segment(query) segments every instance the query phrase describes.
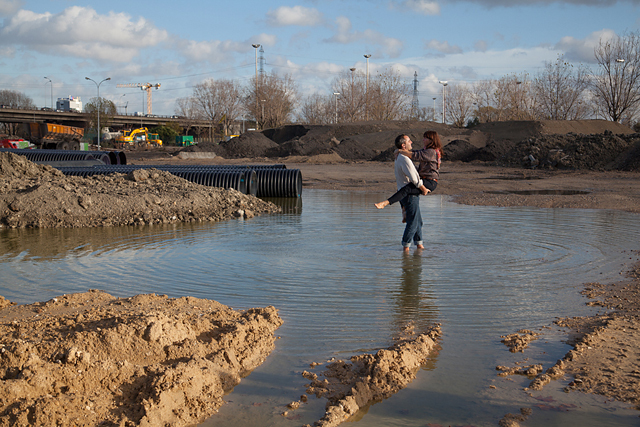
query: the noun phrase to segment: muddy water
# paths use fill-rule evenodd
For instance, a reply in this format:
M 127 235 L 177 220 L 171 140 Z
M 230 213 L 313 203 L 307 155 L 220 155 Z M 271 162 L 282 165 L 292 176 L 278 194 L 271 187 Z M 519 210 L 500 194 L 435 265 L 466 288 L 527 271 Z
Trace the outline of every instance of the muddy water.
M 314 398 L 286 418 L 281 416 L 286 404 L 299 398 L 307 381 L 299 375 L 312 363 L 388 347 L 406 322 L 415 322 L 417 330 L 439 321 L 442 325 L 441 349 L 406 390 L 361 412 L 355 421 L 364 426 L 494 425 L 507 413 L 517 413 L 522 406 L 534 409 L 527 426 L 566 425 L 637 425 L 639 412 L 599 397 L 561 392 L 566 382 L 553 382 L 541 392 L 525 393 L 528 380 L 522 377 L 498 378 L 494 366 L 541 363 L 546 369 L 566 353 L 565 334 L 551 324 L 556 316 L 593 314 L 579 294 L 583 282 L 616 280 L 631 260 L 628 251 L 638 249 L 637 215 L 610 211 L 480 207 L 460 206 L 434 195 L 420 200 L 425 224 L 426 251 L 402 255 L 399 242 L 403 227 L 397 205 L 378 211 L 372 204 L 386 195 L 313 190 L 305 192 L 302 201 L 283 201 L 286 213 L 242 221 L 162 227 L 75 230 L 0 231 L 0 294 L 19 303 L 42 301 L 61 294 L 96 288 L 120 297 L 153 292 L 174 297 L 189 295 L 214 299 L 235 308 L 275 305 L 286 323 L 279 330 L 276 350 L 265 364 L 248 376 L 226 399 L 228 403 L 207 425 L 243 426 L 248 425 L 301 425 L 321 418 L 325 402 Z M 525 328 L 536 329 L 544 335 L 523 353 L 509 353 L 499 337 Z

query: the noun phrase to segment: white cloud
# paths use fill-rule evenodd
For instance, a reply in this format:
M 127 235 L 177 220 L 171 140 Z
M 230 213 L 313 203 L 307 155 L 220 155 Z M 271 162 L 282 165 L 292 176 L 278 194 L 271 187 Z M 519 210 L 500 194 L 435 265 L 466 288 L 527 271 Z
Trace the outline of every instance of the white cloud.
M 488 8 L 495 7 L 514 7 L 525 6 L 548 5 L 552 3 L 563 3 L 573 5 L 598 6 L 610 6 L 615 4 L 620 0 L 474 0 L 472 3 L 480 5 Z M 448 0 L 451 2 L 462 2 L 467 3 L 471 0 Z M 640 0 L 626 0 L 631 3 L 636 4 L 640 4 Z
M 598 46 L 601 40 L 606 41 L 616 37 L 615 31 L 604 29 L 603 30 L 592 33 L 584 39 L 580 40 L 569 36 L 563 37 L 555 46 L 556 49 L 564 52 L 567 59 L 571 60 L 591 63 L 595 61 L 594 52 L 594 48 Z
M 368 29 L 360 32 L 356 31 L 352 31 L 351 21 L 347 17 L 339 16 L 336 20 L 335 34 L 331 38 L 324 40 L 327 42 L 344 44 L 348 44 L 365 40 L 367 43 L 379 46 L 376 56 L 386 55 L 393 58 L 398 57 L 402 52 L 405 44 L 400 40 L 395 38 L 387 37 L 376 31 Z
M 203 41 L 183 40 L 176 44 L 177 50 L 185 57 L 191 61 L 200 62 L 221 63 L 230 59 L 230 54 L 236 52 L 246 51 L 250 44 L 230 41 L 219 41 L 215 40 L 209 41 Z
M 22 6 L 24 2 L 21 0 L 0 0 L 0 16 L 10 16 L 16 13 Z
M 110 13 L 106 15 L 99 15 L 94 9 L 83 7 L 73 6 L 58 14 L 44 13 L 40 14 L 25 10 L 21 10 L 5 22 L 4 26 L 0 27 L 0 44 L 27 46 L 42 53 L 67 55 L 79 57 L 122 62 L 130 61 L 139 54 L 140 49 L 156 45 L 168 39 L 168 32 L 159 29 L 143 18 L 133 20 L 129 15 L 122 13 Z
M 440 14 L 440 6 L 437 2 L 433 1 L 425 0 L 406 0 L 401 3 L 401 7 L 407 8 L 413 11 L 426 15 L 436 15 Z
M 482 40 L 478 40 L 474 45 L 474 49 L 477 51 L 484 52 L 488 49 L 488 44 L 486 41 Z
M 454 45 L 450 45 L 448 41 L 441 41 L 433 39 L 425 42 L 425 47 L 431 50 L 435 50 L 441 53 L 448 54 L 454 54 L 461 53 L 462 49 L 458 46 Z
M 267 13 L 267 24 L 274 26 L 315 26 L 321 24 L 323 20 L 323 15 L 316 9 L 299 6 L 288 7 L 286 6 L 282 6 Z

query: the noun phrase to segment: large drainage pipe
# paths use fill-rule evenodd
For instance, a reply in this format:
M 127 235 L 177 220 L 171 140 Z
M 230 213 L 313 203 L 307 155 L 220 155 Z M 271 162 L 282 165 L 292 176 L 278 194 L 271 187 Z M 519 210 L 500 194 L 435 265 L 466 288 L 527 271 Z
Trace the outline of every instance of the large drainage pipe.
M 56 164 L 56 168 L 68 175 L 89 176 L 98 174 L 121 173 L 128 173 L 137 169 L 157 169 L 165 171 L 203 185 L 230 188 L 259 197 L 300 197 L 302 192 L 302 179 L 301 172 L 297 169 L 287 169 L 284 164 L 270 165 L 132 165 L 126 165 L 126 157 L 123 152 L 103 151 L 40 150 L 18 149 L 0 149 L 22 155 L 34 162 L 48 163 L 70 161 L 84 161 L 96 159 L 103 161 L 105 166 L 81 167 L 63 167 Z M 244 176 L 230 174 L 244 172 Z
M 0 148 L 0 151 L 12 152 L 24 156 L 29 160 L 35 163 L 41 163 L 67 161 L 73 161 L 90 160 L 95 159 L 100 160 L 105 164 L 126 164 L 126 156 L 124 152 L 114 151 L 89 151 L 67 150 L 31 149 L 16 149 Z
M 302 178 L 300 170 L 282 168 L 270 169 L 266 165 L 257 170 L 250 169 L 245 166 L 226 166 L 196 165 L 192 166 L 174 165 L 106 165 L 94 167 L 63 167 L 57 168 L 67 175 L 88 176 L 113 173 L 129 173 L 137 169 L 156 169 L 169 172 L 175 175 L 199 184 L 227 188 L 233 188 L 244 193 L 254 195 L 258 197 L 300 197 L 302 192 Z

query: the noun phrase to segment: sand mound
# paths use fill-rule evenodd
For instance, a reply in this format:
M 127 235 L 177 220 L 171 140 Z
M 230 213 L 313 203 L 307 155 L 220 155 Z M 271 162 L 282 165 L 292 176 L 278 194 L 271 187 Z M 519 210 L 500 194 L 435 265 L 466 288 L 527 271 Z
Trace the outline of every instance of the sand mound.
M 174 299 L 153 294 L 118 299 L 99 290 L 85 293 L 66 295 L 41 303 L 6 308 L 0 311 L 0 426 L 103 425 L 179 426 L 196 424 L 215 413 L 222 403 L 222 396 L 240 382 L 240 378 L 261 364 L 274 347 L 274 331 L 283 323 L 274 307 L 267 307 L 238 312 L 214 301 L 189 297 Z
M 420 366 L 424 364 L 431 353 L 435 350 L 436 344 L 435 340 L 441 334 L 440 327 L 435 327 L 426 334 L 419 335 L 414 339 L 406 339 L 387 349 L 383 349 L 374 354 L 364 354 L 351 357 L 350 363 L 340 360 L 330 363 L 322 374 L 325 380 L 318 379 L 318 375 L 307 371 L 303 372 L 303 376 L 312 381 L 306 392 L 327 399 L 327 411 L 324 417 L 314 424 L 321 427 L 337 426 L 361 409 L 374 402 L 387 398 L 407 386 L 415 377 Z

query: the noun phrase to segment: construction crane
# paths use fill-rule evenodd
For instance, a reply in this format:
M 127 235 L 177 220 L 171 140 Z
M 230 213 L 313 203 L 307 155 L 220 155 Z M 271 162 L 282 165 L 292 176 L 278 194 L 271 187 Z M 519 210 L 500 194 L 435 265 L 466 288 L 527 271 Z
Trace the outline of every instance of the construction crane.
M 151 89 L 155 87 L 156 91 L 162 84 L 140 83 L 131 83 L 129 84 L 117 84 L 117 87 L 139 87 L 143 90 L 147 90 L 147 114 L 152 114 L 152 100 Z

